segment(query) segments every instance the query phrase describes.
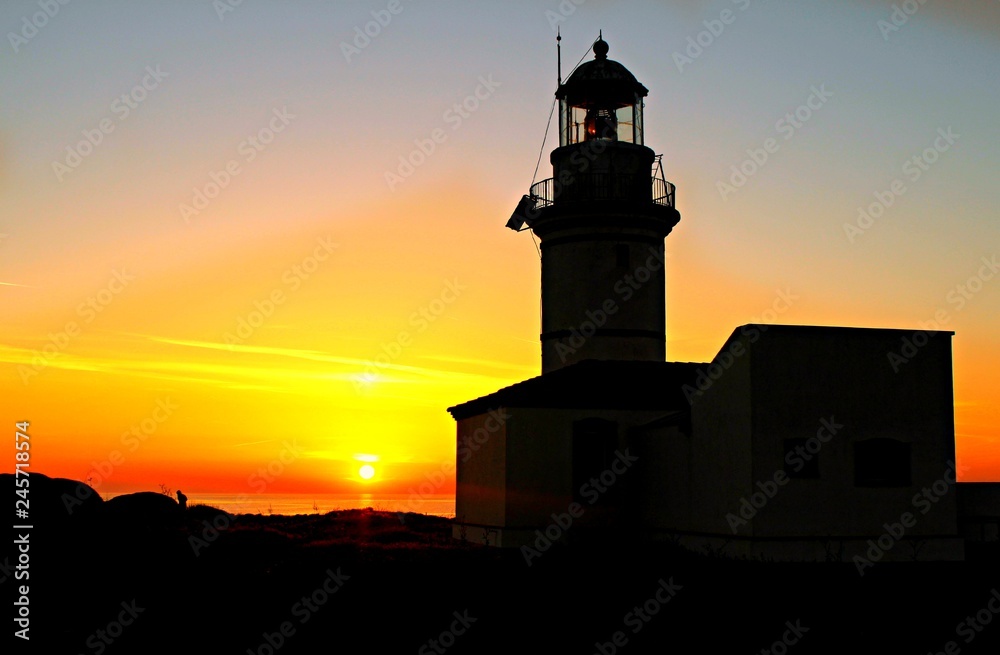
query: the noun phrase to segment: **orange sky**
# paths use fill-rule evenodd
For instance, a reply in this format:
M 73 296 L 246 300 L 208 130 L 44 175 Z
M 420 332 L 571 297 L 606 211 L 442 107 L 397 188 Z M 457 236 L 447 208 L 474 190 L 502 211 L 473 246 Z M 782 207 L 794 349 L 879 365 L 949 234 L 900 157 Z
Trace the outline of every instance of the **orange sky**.
M 97 482 L 98 490 L 117 493 L 166 485 L 189 492 L 405 492 L 428 480 L 442 493 L 453 491 L 454 424 L 444 408 L 539 373 L 539 260 L 530 236 L 503 229 L 507 216 L 530 182 L 555 84 L 551 9 L 517 1 L 489 11 L 464 4 L 409 5 L 350 59 L 343 48 L 383 5 L 341 7 L 308 2 L 242 7 L 220 19 L 208 4 L 168 6 L 138 2 L 123 9 L 95 3 L 68 6 L 32 39 L 0 59 L 0 77 L 11 98 L 0 111 L 0 287 L 5 309 L 0 335 L 5 418 L 31 421 L 33 471 Z M 878 27 L 892 3 L 845 3 L 806 11 L 795 3 L 702 3 L 682 9 L 650 8 L 643 24 L 597 2 L 560 18 L 567 71 L 602 27 L 612 51 L 648 88 L 645 143 L 664 156 L 666 176 L 677 185 L 681 222 L 667 241 L 668 359 L 706 362 L 736 326 L 760 319 L 782 290 L 799 297 L 775 323 L 917 328 L 938 314 L 953 331 L 958 455 L 967 480 L 1000 480 L 999 282 L 981 279 L 963 292 L 998 249 L 996 166 L 1000 135 L 992 110 L 1000 101 L 992 76 L 1000 64 L 999 30 L 974 30 L 1000 11 L 970 19 L 929 6 L 885 39 Z M 730 5 L 738 20 L 689 63 L 679 66 L 674 55 Z M 732 194 L 721 193 L 719 183 L 771 137 L 780 148 Z M 868 230 L 850 240 L 844 228 L 896 181 L 907 185 Z M 788 138 L 778 122 L 824 84 L 833 96 Z M 913 179 L 912 157 L 925 152 L 948 126 L 961 136 Z M 0 24 L 14 30 L 35 4 L 17 1 L 0 8 Z M 79 148 L 80 140 L 110 124 L 97 146 Z M 357 470 L 370 459 L 378 474 L 363 482 Z M 66 172 L 67 149 L 89 152 Z M 134 108 L 122 111 L 121 94 L 131 95 Z M 194 214 L 200 192 L 213 196 Z M 545 156 L 537 179 L 551 176 Z

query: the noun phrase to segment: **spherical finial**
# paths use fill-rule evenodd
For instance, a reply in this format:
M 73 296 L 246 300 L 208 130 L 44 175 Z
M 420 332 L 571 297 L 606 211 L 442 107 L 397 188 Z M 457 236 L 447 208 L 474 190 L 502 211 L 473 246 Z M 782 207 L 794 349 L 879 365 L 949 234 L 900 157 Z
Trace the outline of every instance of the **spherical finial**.
M 608 43 L 602 39 L 604 38 L 599 38 L 595 43 L 593 47 L 593 51 L 595 55 L 595 59 L 606 59 L 609 48 Z

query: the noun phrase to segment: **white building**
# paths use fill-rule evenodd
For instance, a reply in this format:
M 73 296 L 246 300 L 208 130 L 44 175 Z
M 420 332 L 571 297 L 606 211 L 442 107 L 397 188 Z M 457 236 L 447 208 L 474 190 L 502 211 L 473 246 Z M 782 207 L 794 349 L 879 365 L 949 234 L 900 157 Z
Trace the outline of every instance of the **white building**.
M 1000 509 L 1000 485 L 979 485 L 960 495 L 956 489 L 951 333 L 840 327 L 748 325 L 737 328 L 710 363 L 672 363 L 666 361 L 664 239 L 681 218 L 674 205 L 674 187 L 664 179 L 659 157 L 643 143 L 643 105 L 648 91 L 624 66 L 607 58 L 608 44 L 598 39 L 593 60 L 582 64 L 558 90 L 560 146 L 552 152 L 553 178 L 533 186 L 507 225 L 515 230 L 527 225 L 542 242 L 542 375 L 448 409 L 458 425 L 455 537 L 502 546 L 542 548 L 552 541 L 631 538 L 672 540 L 696 549 L 736 556 L 784 559 L 864 561 L 963 558 L 965 539 L 995 540 Z M 969 506 L 969 520 L 960 524 L 960 501 Z

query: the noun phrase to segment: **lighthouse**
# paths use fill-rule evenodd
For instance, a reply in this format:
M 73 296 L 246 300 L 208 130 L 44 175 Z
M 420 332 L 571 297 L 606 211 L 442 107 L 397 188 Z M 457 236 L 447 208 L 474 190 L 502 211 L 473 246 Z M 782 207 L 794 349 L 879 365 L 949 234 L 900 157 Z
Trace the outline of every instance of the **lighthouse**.
M 551 154 L 552 178 L 531 185 L 506 225 L 514 231 L 531 230 L 541 243 L 542 374 L 447 408 L 457 423 L 455 538 L 496 546 L 518 548 L 529 566 L 555 543 L 661 541 L 735 557 L 811 561 L 872 559 L 871 544 L 885 540 L 886 518 L 930 488 L 943 490 L 916 530 L 895 538 L 908 545 L 879 551 L 877 558 L 945 560 L 963 559 L 965 533 L 995 538 L 1000 485 L 947 493 L 956 484 L 951 332 L 928 332 L 919 353 L 905 354 L 905 366 L 890 356 L 917 333 L 912 330 L 752 323 L 736 327 L 710 362 L 666 361 L 664 239 L 679 221 L 673 185 L 665 180 L 659 157 L 644 143 L 643 103 L 648 91 L 623 65 L 608 58 L 608 44 L 600 37 L 593 45 L 593 57 L 557 86 L 559 145 Z
M 516 230 L 531 229 L 541 243 L 541 327 L 542 373 L 547 373 L 583 360 L 622 360 L 665 361 L 665 292 L 664 239 L 681 218 L 675 207 L 675 187 L 664 179 L 660 158 L 644 142 L 643 108 L 648 91 L 625 66 L 608 58 L 609 45 L 600 37 L 593 45 L 593 59 L 580 65 L 558 89 L 559 146 L 551 152 L 552 177 L 532 185 L 506 226 Z

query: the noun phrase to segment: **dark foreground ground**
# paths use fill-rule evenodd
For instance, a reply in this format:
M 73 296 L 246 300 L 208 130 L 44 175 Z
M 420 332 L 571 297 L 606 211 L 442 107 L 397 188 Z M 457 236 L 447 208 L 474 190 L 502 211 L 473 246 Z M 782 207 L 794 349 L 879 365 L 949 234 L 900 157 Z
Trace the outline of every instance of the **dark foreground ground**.
M 629 538 L 612 543 L 555 546 L 527 565 L 521 553 L 452 540 L 449 519 L 361 510 L 291 517 L 250 515 L 231 517 L 211 508 L 193 507 L 182 513 L 165 495 L 141 494 L 103 503 L 95 496 L 68 512 L 64 502 L 56 503 L 69 484 L 38 477 L 33 482 L 29 581 L 16 580 L 17 546 L 7 543 L 1 576 L 10 619 L 16 616 L 20 585 L 29 584 L 30 642 L 14 638 L 16 652 L 68 653 L 418 653 L 890 653 L 1000 653 L 1000 563 L 997 550 L 974 551 L 970 562 L 942 564 L 878 564 L 861 577 L 853 565 L 800 565 L 720 560 L 665 547 L 642 547 Z M 2 486 L 13 487 L 11 476 L 2 475 Z

